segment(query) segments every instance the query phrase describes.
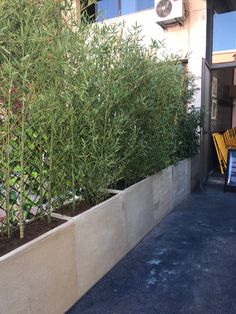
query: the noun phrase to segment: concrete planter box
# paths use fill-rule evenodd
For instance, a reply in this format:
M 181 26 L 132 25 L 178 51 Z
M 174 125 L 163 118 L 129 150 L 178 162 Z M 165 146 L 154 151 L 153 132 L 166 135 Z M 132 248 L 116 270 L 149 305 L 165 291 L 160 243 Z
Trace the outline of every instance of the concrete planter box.
M 125 221 L 123 208 L 122 195 L 119 194 L 94 207 L 73 219 L 75 226 L 75 241 L 76 245 L 75 249 L 76 259 L 76 268 L 78 279 L 78 299 L 86 292 L 101 278 L 127 253 L 126 237 L 125 230 Z
M 159 224 L 162 219 L 173 209 L 173 193 L 172 166 L 169 167 L 152 176 L 153 192 L 153 201 L 154 219 L 155 225 Z
M 74 226 L 73 222 L 67 222 L 62 225 L 37 238 L 5 255 L 0 258 L 0 313 L 15 314 L 21 314 L 62 313 L 69 308 L 68 307 L 76 301 L 78 286 L 76 268 Z
M 196 161 L 188 159 L 167 168 L 131 186 L 123 191 L 116 191 L 117 194 L 104 202 L 73 218 L 67 217 L 67 222 L 47 233 L 0 258 L 0 313 L 14 314 L 19 313 L 49 314 L 54 313 L 64 313 L 98 281 L 122 258 L 133 248 L 176 206 L 190 194 L 191 183 L 196 177 Z
M 123 204 L 125 224 L 125 229 L 127 245 L 129 251 L 139 243 L 145 236 L 148 232 L 149 233 L 154 227 L 153 196 L 153 192 L 152 177 L 149 177 L 133 185 L 126 189 L 122 192 L 123 200 Z
M 173 207 L 174 207 L 178 206 L 181 202 L 189 196 L 190 192 L 190 161 L 189 159 L 185 159 L 177 164 L 172 166 L 172 172 L 173 192 Z

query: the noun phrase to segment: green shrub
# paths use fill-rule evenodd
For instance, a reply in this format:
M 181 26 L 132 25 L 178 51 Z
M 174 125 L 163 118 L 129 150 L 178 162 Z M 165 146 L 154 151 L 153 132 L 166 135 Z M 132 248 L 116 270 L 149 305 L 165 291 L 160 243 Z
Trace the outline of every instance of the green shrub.
M 193 77 L 186 72 L 178 56 L 159 58 L 156 50 L 142 46 L 141 27 L 135 26 L 122 36 L 122 25 L 90 24 L 84 20 L 80 24 L 73 14 L 70 1 L 62 1 L 2 0 L 0 6 L 0 96 L 2 105 L 0 115 L 0 133 L 1 157 L 0 176 L 1 180 L 0 195 L 2 207 L 6 212 L 6 218 L 2 225 L 2 231 L 10 236 L 13 229 L 18 225 L 23 238 L 25 221 L 32 218 L 36 210 L 36 216 L 48 216 L 49 222 L 53 208 L 61 206 L 65 200 L 72 198 L 74 208 L 77 195 L 90 202 L 95 203 L 105 198 L 105 189 L 109 186 L 115 186 L 120 179 L 129 184 L 164 168 L 177 160 L 191 156 L 198 150 L 198 136 L 197 132 L 198 116 L 193 110 L 187 110 L 187 104 L 191 102 L 195 89 Z
M 199 134 L 200 116 L 200 112 L 199 112 L 194 108 L 192 107 L 188 109 L 187 113 L 184 113 L 180 119 L 179 119 L 176 132 L 176 153 L 175 151 L 176 160 L 181 160 L 186 158 L 193 157 L 197 152 L 198 154 L 199 144 Z

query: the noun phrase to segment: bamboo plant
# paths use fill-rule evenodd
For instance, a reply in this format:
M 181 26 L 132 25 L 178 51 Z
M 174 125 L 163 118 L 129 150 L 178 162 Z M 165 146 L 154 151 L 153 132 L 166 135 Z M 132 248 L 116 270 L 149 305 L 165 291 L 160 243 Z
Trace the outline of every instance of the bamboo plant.
M 76 211 L 77 203 L 82 200 L 94 204 L 106 198 L 106 187 L 115 186 L 120 179 L 129 184 L 158 171 L 181 158 L 185 158 L 195 153 L 198 148 L 198 136 L 197 132 L 198 116 L 191 108 L 187 111 L 187 105 L 191 100 L 195 90 L 194 79 L 185 70 L 180 61 L 181 56 L 158 56 L 158 47 L 150 49 L 142 44 L 141 28 L 137 25 L 123 33 L 123 25 L 91 24 L 91 20 L 86 20 L 85 8 L 81 8 L 83 12 L 78 21 L 71 1 L 62 1 L 2 0 L 0 4 L 0 134 L 1 155 L 0 176 L 0 214 L 5 211 L 5 216 L 0 220 L 1 232 L 10 237 L 15 228 L 20 228 L 20 238 L 24 237 L 24 227 L 28 220 L 46 217 L 50 223 L 52 211 L 68 200 L 72 200 L 72 208 Z M 183 123 L 188 126 L 181 133 Z

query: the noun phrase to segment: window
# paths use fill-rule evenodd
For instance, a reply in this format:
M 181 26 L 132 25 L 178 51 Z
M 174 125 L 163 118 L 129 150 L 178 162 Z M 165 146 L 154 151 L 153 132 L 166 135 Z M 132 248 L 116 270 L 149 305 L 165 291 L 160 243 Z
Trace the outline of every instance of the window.
M 98 21 L 100 21 L 104 19 L 109 19 L 120 15 L 119 12 L 119 1 L 115 0 L 102 0 L 97 3 L 97 11 Z
M 236 49 L 236 34 L 235 30 L 236 26 L 236 11 L 232 11 L 232 12 L 223 13 L 219 14 L 214 14 L 214 18 L 213 39 L 213 51 L 233 50 Z
M 143 10 L 153 8 L 154 6 L 154 0 L 128 0 L 130 1 L 124 0 L 120 0 L 121 4 L 121 15 L 132 13 Z
M 154 0 L 102 0 L 97 2 L 97 10 L 98 21 L 100 21 L 104 19 L 108 19 L 119 16 L 143 10 L 148 9 L 154 8 Z

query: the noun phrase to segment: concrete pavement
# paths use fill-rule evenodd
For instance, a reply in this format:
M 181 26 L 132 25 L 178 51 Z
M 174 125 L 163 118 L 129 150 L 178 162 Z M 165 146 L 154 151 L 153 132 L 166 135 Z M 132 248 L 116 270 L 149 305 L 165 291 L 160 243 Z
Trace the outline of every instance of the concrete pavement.
M 152 232 L 79 301 L 67 313 L 69 314 L 155 314 L 236 314 L 236 193 L 224 193 L 222 181 L 218 179 L 209 181 L 206 191 L 194 193 L 161 222 L 159 226 Z

